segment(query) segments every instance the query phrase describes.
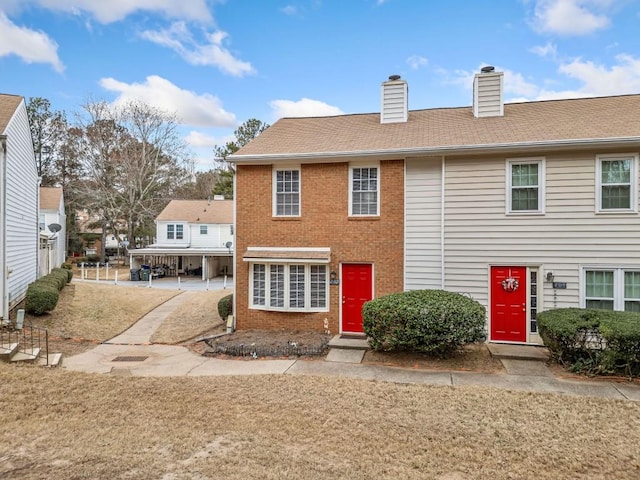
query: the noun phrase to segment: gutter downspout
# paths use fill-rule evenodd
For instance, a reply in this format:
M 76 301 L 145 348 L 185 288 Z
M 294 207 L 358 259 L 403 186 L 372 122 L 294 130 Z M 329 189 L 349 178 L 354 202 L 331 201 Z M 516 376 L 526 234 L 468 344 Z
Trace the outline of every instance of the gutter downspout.
M 441 206 L 440 225 L 441 229 L 440 236 L 441 260 L 441 289 L 445 290 L 445 176 L 446 172 L 445 163 L 445 156 L 441 156 Z
M 7 278 L 8 274 L 6 262 L 6 228 L 7 224 L 6 219 L 6 186 L 7 160 L 6 162 L 7 152 L 7 137 L 4 135 L 0 135 L 0 225 L 1 229 L 0 234 L 0 268 L 1 272 L 0 285 L 0 293 L 2 304 L 2 309 L 1 314 L 2 324 L 6 319 L 8 322 L 8 310 L 9 312 L 7 285 Z

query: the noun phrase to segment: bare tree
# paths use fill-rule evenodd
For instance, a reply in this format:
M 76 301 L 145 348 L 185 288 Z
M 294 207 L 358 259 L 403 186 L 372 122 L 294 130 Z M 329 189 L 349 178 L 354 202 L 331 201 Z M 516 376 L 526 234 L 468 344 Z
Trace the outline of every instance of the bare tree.
M 175 116 L 141 102 L 130 102 L 118 108 L 101 101 L 94 102 L 84 105 L 83 144 L 83 158 L 85 173 L 85 187 L 82 192 L 88 209 L 101 219 L 105 233 L 109 228 L 120 242 L 120 232 L 116 226 L 124 224 L 131 245 L 135 245 L 137 229 L 148 227 L 178 188 L 190 175 L 190 159 L 186 145 L 181 139 L 177 130 L 178 122 Z

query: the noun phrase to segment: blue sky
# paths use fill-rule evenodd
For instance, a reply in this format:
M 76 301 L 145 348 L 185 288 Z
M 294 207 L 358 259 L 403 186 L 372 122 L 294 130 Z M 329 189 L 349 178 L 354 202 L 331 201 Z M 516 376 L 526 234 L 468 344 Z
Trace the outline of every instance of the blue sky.
M 380 85 L 390 74 L 399 74 L 409 82 L 409 109 L 471 105 L 472 76 L 485 64 L 505 73 L 505 100 L 514 101 L 640 93 L 640 0 L 120 0 L 0 0 L 0 92 L 49 98 L 54 109 L 75 113 L 90 98 L 116 102 L 136 97 L 180 116 L 182 134 L 193 150 L 200 170 L 212 167 L 212 146 L 225 143 L 239 123 L 253 117 L 271 124 L 281 116 L 329 115 L 380 111 Z

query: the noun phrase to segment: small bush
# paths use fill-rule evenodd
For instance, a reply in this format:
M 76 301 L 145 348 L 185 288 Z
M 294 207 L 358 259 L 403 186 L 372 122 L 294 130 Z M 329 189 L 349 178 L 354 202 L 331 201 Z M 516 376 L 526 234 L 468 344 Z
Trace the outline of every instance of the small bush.
M 72 264 L 65 262 L 61 264 L 61 268 L 68 270 L 72 270 Z
M 218 308 L 218 312 L 222 320 L 226 321 L 227 317 L 232 314 L 233 304 L 233 294 L 229 294 L 219 300 L 217 308 Z
M 66 270 L 62 268 L 53 268 L 50 274 L 51 275 L 63 285 L 60 289 L 60 290 L 70 281 L 69 276 L 69 270 Z
M 67 276 L 66 283 L 70 283 L 73 277 L 73 273 L 71 265 L 64 263 L 63 263 L 60 268 L 56 269 L 52 269 L 54 270 L 58 270 L 65 273 Z
M 545 344 L 555 360 L 573 371 L 596 375 L 618 373 L 632 377 L 640 375 L 640 314 L 629 312 L 618 312 L 594 309 L 565 308 L 541 312 L 538 316 L 539 332 Z
M 59 292 L 56 287 L 39 282 L 34 282 L 28 286 L 25 301 L 25 310 L 29 313 L 35 315 L 42 315 L 53 310 L 56 306 L 59 298 Z
M 372 348 L 376 350 L 402 350 L 424 352 L 438 356 L 448 356 L 461 349 L 464 345 L 484 340 L 486 336 L 484 307 L 475 300 L 460 294 L 439 290 L 417 290 L 384 296 L 365 303 L 363 310 L 363 326 Z

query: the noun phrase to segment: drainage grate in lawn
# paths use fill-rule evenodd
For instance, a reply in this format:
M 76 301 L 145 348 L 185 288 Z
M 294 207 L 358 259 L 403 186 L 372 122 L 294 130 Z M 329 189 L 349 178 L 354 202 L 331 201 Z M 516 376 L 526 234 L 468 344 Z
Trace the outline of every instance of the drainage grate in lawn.
M 147 356 L 118 356 L 111 361 L 114 362 L 141 362 L 147 359 L 149 357 Z

